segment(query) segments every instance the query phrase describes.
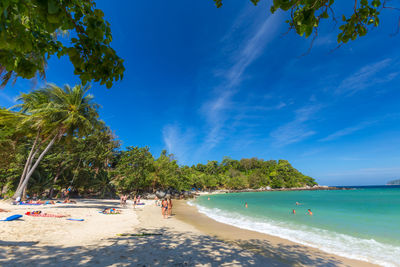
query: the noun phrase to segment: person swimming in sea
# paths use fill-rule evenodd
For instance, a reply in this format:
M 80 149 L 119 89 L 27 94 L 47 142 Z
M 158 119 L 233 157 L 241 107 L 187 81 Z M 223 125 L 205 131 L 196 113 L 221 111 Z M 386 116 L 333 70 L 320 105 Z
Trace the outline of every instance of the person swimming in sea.
M 308 215 L 312 216 L 313 214 L 311 210 L 309 208 L 308 210 Z
M 298 205 L 302 205 L 302 203 L 296 202 L 297 207 Z
M 245 207 L 248 208 L 248 205 L 246 201 L 245 203 Z
M 296 212 L 294 208 L 292 211 L 292 214 L 296 214 Z

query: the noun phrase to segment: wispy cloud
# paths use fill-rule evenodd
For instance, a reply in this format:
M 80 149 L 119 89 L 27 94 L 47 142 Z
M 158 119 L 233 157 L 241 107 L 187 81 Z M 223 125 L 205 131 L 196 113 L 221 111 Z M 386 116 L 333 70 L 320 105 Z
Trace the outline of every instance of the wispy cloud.
M 396 71 L 394 72 L 387 69 L 393 64 L 393 60 L 388 58 L 365 66 L 361 68 L 357 71 L 346 78 L 342 81 L 336 90 L 336 94 L 344 94 L 350 96 L 360 91 L 377 84 L 382 83 L 388 82 L 394 79 L 398 76 L 399 72 Z
M 324 150 L 321 148 L 312 148 L 312 149 L 305 151 L 299 156 L 304 157 L 308 157 L 313 156 L 322 152 Z
M 207 153 L 221 143 L 227 136 L 227 132 L 231 132 L 236 124 L 228 122 L 234 121 L 238 118 L 235 109 L 239 109 L 243 106 L 234 102 L 234 98 L 241 90 L 240 86 L 245 77 L 245 73 L 247 69 L 263 52 L 272 39 L 276 36 L 276 31 L 281 24 L 277 21 L 282 20 L 280 15 L 272 15 L 266 18 L 264 13 L 259 18 L 261 23 L 255 23 L 249 30 L 248 25 L 249 18 L 254 18 L 254 13 L 246 9 L 234 23 L 232 27 L 228 32 L 221 40 L 221 47 L 217 54 L 224 54 L 224 58 L 219 58 L 219 62 L 223 62 L 224 67 L 219 66 L 208 71 L 220 78 L 219 82 L 215 85 L 208 98 L 200 105 L 199 113 L 201 119 L 205 119 L 201 130 L 197 128 L 195 137 L 190 131 L 186 132 L 176 125 L 168 125 L 163 128 L 163 137 L 166 147 L 182 161 L 187 161 L 188 158 L 198 158 Z M 242 40 L 238 45 L 237 36 L 239 31 L 243 35 L 247 34 L 247 37 L 240 36 Z M 279 109 L 283 108 L 286 104 L 282 102 L 272 108 Z M 233 42 L 237 45 L 236 49 L 230 49 Z M 202 138 L 198 132 L 206 133 Z
M 306 106 L 295 111 L 295 119 L 281 126 L 275 130 L 271 132 L 271 136 L 274 140 L 274 146 L 285 146 L 294 143 L 299 142 L 317 133 L 313 130 L 309 129 L 308 122 L 309 121 L 314 118 L 315 114 L 322 107 L 319 105 L 309 105 L 311 106 Z
M 217 88 L 215 96 L 203 104 L 201 112 L 206 119 L 209 127 L 209 129 L 201 149 L 206 151 L 215 147 L 223 137 L 223 131 L 228 117 L 226 112 L 231 107 L 233 95 L 234 97 L 240 89 L 238 88 L 243 79 L 246 70 L 259 56 L 273 38 L 275 34 L 280 16 L 270 16 L 266 19 L 265 19 L 261 26 L 254 31 L 253 34 L 243 41 L 242 48 L 234 53 L 230 60 L 234 62 L 231 66 L 223 70 L 219 70 L 219 74 L 223 76 L 225 79 Z M 248 17 L 241 16 L 239 20 L 244 20 Z
M 0 99 L 1 99 L 8 103 L 9 104 L 16 104 L 16 98 L 11 97 L 5 93 L 4 92 L 0 92 Z
M 357 123 L 359 124 L 353 126 L 342 129 L 333 133 L 323 138 L 318 141 L 326 142 L 324 141 L 331 141 L 339 138 L 345 136 L 349 135 L 353 133 L 364 129 L 376 123 L 376 121 L 364 121 L 366 122 Z
M 162 132 L 163 136 L 163 140 L 166 146 L 167 150 L 175 155 L 179 162 L 185 164 L 187 160 L 191 160 L 190 150 L 193 149 L 192 144 L 194 136 L 193 132 L 190 130 L 183 132 L 181 128 L 178 124 L 169 124 L 164 127 Z
M 313 44 L 313 48 L 321 46 L 337 46 L 337 43 L 336 38 L 337 38 L 335 34 L 328 34 L 330 35 L 323 36 L 319 36 L 315 41 Z

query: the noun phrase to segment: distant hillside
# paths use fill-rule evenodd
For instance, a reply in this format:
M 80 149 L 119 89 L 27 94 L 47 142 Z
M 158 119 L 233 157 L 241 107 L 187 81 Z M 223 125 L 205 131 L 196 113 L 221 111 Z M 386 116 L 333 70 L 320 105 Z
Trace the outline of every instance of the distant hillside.
M 398 180 L 393 180 L 388 182 L 387 185 L 400 185 L 400 179 L 396 179 Z

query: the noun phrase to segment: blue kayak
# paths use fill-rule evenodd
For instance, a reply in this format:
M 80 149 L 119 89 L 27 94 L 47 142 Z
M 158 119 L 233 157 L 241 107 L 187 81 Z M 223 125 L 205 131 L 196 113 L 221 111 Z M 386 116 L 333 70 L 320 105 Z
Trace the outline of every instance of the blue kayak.
M 16 220 L 22 217 L 24 215 L 15 214 L 17 215 L 13 215 L 8 217 L 4 219 L 1 219 L 0 221 L 11 221 Z

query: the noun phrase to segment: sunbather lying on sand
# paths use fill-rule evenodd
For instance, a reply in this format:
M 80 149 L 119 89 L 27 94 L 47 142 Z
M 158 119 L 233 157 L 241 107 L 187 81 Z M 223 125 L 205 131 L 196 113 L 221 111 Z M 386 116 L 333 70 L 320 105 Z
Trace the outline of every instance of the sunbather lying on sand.
M 63 202 L 64 203 L 76 204 L 77 202 L 73 200 L 70 200 L 68 196 Z
M 5 210 L 0 208 L 0 212 L 9 212 L 9 210 Z
M 118 210 L 114 208 L 107 208 L 103 210 L 102 213 L 107 214 L 120 214 L 121 212 L 121 210 Z

